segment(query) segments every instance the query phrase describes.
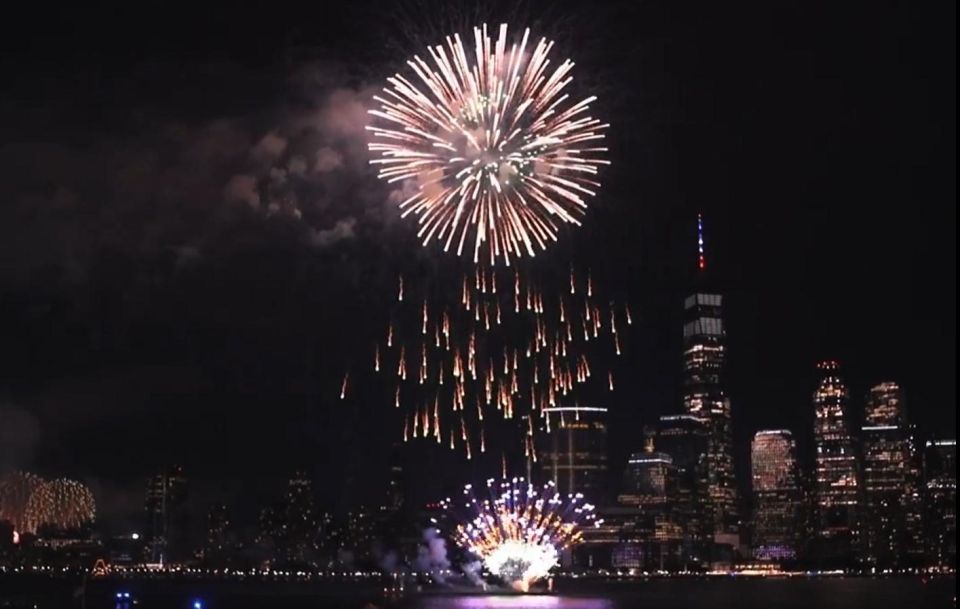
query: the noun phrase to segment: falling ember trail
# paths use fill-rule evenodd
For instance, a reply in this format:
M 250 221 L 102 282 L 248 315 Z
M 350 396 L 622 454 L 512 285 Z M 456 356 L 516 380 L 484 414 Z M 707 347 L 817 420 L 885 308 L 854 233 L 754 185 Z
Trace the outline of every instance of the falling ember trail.
M 398 435 L 442 444 L 466 457 L 501 454 L 501 470 L 506 472 L 508 460 L 518 456 L 514 450 L 536 460 L 533 448 L 537 433 L 550 430 L 551 421 L 542 415 L 545 409 L 615 391 L 611 363 L 629 340 L 623 303 L 604 297 L 602 286 L 589 272 L 574 269 L 543 275 L 526 267 L 512 268 L 472 268 L 457 279 L 452 290 L 437 290 L 431 281 L 404 280 L 404 301 L 391 310 L 385 334 L 372 346 L 374 370 L 388 371 L 384 396 L 398 412 Z M 344 394 L 352 389 L 345 375 Z
M 346 398 L 348 383 L 349 375 L 348 371 L 344 376 L 342 381 L 340 393 L 340 399 L 343 400 Z

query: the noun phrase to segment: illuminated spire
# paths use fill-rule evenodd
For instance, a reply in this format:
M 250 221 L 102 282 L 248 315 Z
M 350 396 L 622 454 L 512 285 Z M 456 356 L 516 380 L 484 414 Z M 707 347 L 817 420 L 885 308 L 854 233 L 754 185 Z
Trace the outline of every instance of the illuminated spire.
M 698 267 L 701 271 L 705 270 L 704 238 L 703 233 L 703 225 L 702 214 L 698 213 L 697 224 L 698 257 Z

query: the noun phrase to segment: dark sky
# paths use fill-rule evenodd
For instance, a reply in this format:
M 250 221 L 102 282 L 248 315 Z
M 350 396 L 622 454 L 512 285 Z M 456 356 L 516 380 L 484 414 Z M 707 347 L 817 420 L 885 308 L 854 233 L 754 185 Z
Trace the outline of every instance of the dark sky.
M 693 224 L 698 210 L 706 216 L 710 278 L 728 294 L 729 375 L 741 465 L 753 430 L 787 426 L 808 443 L 814 362 L 824 357 L 841 359 L 859 407 L 870 383 L 891 379 L 906 387 L 912 418 L 928 433 L 953 433 L 956 421 L 956 36 L 954 3 L 761 3 L 736 6 L 712 2 L 528 3 L 505 14 L 499 7 L 432 10 L 424 0 L 384 13 L 379 3 L 262 5 L 245 8 L 67 9 L 6 20 L 0 30 L 0 465 L 87 479 L 107 513 L 121 518 L 138 510 L 143 476 L 169 462 L 183 463 L 202 496 L 256 496 L 293 468 L 309 468 L 325 485 L 329 502 L 359 500 L 376 488 L 394 430 L 382 412 L 389 404 L 344 405 L 335 399 L 343 369 L 368 342 L 398 270 L 439 255 L 421 250 L 367 165 L 363 128 L 370 96 L 402 63 L 402 52 L 436 40 L 446 21 L 472 23 L 476 14 L 527 24 L 556 38 L 562 51 L 577 60 L 577 91 L 599 95 L 596 111 L 610 122 L 611 170 L 583 228 L 565 233 L 554 259 L 591 265 L 612 291 L 629 296 L 642 320 L 626 357 L 630 375 L 612 403 L 611 451 L 617 461 L 640 444 L 642 424 L 679 407 L 680 302 L 695 265 Z

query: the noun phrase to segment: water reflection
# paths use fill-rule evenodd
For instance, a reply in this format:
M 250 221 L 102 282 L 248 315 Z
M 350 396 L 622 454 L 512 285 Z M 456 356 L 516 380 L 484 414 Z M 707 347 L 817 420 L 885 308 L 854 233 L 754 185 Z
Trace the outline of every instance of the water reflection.
M 422 609 L 611 609 L 615 606 L 610 600 L 599 598 L 565 597 L 550 595 L 531 595 L 515 596 L 479 595 L 477 596 L 454 596 L 425 598 L 417 605 Z

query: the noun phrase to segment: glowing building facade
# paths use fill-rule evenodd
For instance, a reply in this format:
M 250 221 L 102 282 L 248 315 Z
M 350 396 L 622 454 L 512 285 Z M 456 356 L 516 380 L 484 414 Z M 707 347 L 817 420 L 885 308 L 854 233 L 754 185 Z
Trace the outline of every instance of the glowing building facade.
M 676 526 L 680 533 L 680 545 L 678 561 L 681 568 L 696 569 L 704 566 L 708 559 L 708 543 L 713 537 L 712 520 L 708 520 L 706 497 L 707 490 L 706 459 L 710 431 L 706 422 L 698 417 L 684 414 L 661 416 L 656 424 L 645 429 L 645 442 L 647 446 L 647 454 L 664 455 L 670 459 L 670 466 L 663 465 L 667 478 L 665 482 L 667 509 L 671 524 Z M 654 482 L 659 476 L 638 472 L 639 479 L 649 489 L 656 489 Z
M 941 567 L 956 568 L 956 550 L 957 534 L 956 521 L 957 499 L 957 480 L 956 439 L 939 439 L 927 441 L 924 451 L 924 455 L 925 533 L 926 551 L 928 564 Z
M 849 391 L 839 375 L 839 364 L 835 361 L 825 361 L 818 364 L 820 379 L 813 397 L 814 408 L 815 474 L 815 489 L 817 508 L 818 555 L 827 563 L 847 564 L 853 560 L 859 544 L 861 487 L 855 443 L 849 429 Z
M 867 399 L 862 430 L 863 450 L 863 556 L 867 565 L 878 567 L 898 567 L 920 565 L 923 557 L 921 476 L 921 461 L 917 446 L 914 429 L 907 423 L 903 391 L 896 383 L 886 382 L 872 387 Z
M 753 554 L 758 560 L 781 561 L 796 558 L 801 504 L 796 447 L 792 433 L 787 430 L 764 430 L 756 432 L 751 445 L 751 474 L 753 498 Z
M 731 405 L 722 383 L 726 357 L 725 330 L 722 313 L 723 296 L 711 290 L 697 289 L 684 300 L 683 349 L 683 403 L 686 414 L 702 419 L 708 427 L 708 442 L 703 462 L 706 485 L 704 498 L 705 504 L 706 524 L 718 543 L 737 543 L 735 536 L 739 528 L 738 503 L 733 456 L 733 438 Z M 698 215 L 697 226 L 698 268 L 697 283 L 701 285 L 705 282 L 706 264 L 703 219 Z
M 157 564 L 185 558 L 189 551 L 186 538 L 186 506 L 187 482 L 181 467 L 174 467 L 148 479 L 145 500 L 146 530 L 145 549 L 147 562 Z
M 738 527 L 737 497 L 733 456 L 733 438 L 731 406 L 721 383 L 725 360 L 725 332 L 722 317 L 722 295 L 698 292 L 687 297 L 684 303 L 685 319 L 683 330 L 683 361 L 684 373 L 683 402 L 686 413 L 704 420 L 709 428 L 708 444 L 705 459 L 707 486 L 706 492 L 707 514 L 715 533 L 734 533 Z
M 636 507 L 636 512 L 622 531 L 622 544 L 615 555 L 614 566 L 640 568 L 647 571 L 680 570 L 685 566 L 684 547 L 684 530 L 677 512 L 677 469 L 670 454 L 648 450 L 634 455 L 629 458 L 618 503 L 622 506 Z
M 654 506 L 666 504 L 670 497 L 674 495 L 674 488 L 676 481 L 676 470 L 671 456 L 665 453 L 655 452 L 634 453 L 629 459 L 626 471 L 623 492 L 620 497 L 620 503 L 630 503 L 645 506 Z
M 550 431 L 540 434 L 539 465 L 543 481 L 553 481 L 561 494 L 581 493 L 591 502 L 602 503 L 605 498 L 608 467 L 607 456 L 607 409 L 600 407 L 556 407 L 544 409 L 544 416 L 550 418 Z

